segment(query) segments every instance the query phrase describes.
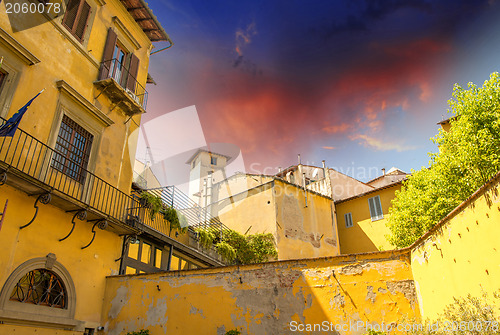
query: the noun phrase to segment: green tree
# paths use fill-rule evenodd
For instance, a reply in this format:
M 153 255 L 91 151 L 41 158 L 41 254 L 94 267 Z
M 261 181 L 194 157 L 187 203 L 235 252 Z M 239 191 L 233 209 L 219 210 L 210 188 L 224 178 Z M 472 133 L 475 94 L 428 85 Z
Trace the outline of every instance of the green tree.
M 453 91 L 453 97 L 449 102 L 450 107 L 448 111 L 456 116 L 450 120 L 451 128 L 449 132 L 442 130 L 431 140 L 439 146 L 439 152 L 430 154 L 430 167 L 415 171 L 410 176 L 392 202 L 388 224 L 392 234 L 389 238 L 390 242 L 397 247 L 407 247 L 437 223 L 447 214 L 485 183 L 500 170 L 500 78 L 497 72 L 490 74 L 490 79 L 486 81 L 482 87 L 478 87 L 470 82 L 466 90 L 455 83 Z

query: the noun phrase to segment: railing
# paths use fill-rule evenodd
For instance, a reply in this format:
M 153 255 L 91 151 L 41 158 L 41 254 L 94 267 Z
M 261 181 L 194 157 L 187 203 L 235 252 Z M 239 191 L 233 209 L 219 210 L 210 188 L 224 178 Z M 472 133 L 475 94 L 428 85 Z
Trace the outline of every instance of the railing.
M 148 96 L 148 92 L 146 90 L 129 71 L 125 64 L 121 62 L 117 58 L 113 59 L 107 60 L 101 63 L 100 77 L 99 80 L 102 80 L 111 78 L 115 80 L 126 92 L 130 97 L 133 100 L 143 107 L 144 110 L 146 110 Z
M 156 188 L 147 190 L 145 191 L 151 194 L 160 197 L 164 204 L 175 209 L 180 213 L 186 217 L 190 231 L 198 228 L 210 228 L 221 232 L 230 230 L 217 217 L 213 217 L 206 208 L 200 206 L 175 186 L 168 186 L 166 187 Z
M 50 188 L 58 191 L 84 205 L 92 208 L 107 216 L 114 218 L 126 224 L 132 209 L 139 207 L 138 200 L 119 190 L 110 184 L 82 167 L 80 162 L 73 161 L 69 156 L 51 148 L 21 129 L 17 129 L 13 137 L 0 137 L 0 160 L 7 170 L 17 170 L 41 182 Z M 65 157 L 67 167 L 73 170 L 64 173 L 54 167 L 59 164 L 61 155 Z M 1 118 L 1 125 L 5 124 L 5 119 Z

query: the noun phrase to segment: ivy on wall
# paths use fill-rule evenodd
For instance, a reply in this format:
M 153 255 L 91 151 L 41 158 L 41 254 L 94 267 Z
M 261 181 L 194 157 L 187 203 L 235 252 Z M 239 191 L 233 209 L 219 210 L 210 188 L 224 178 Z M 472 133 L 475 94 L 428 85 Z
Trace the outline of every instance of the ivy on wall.
M 274 237 L 271 233 L 263 234 L 258 234 L 244 235 L 232 230 L 224 230 L 221 232 L 213 228 L 198 228 L 195 230 L 198 235 L 198 239 L 201 246 L 208 249 L 214 246 L 217 251 L 226 261 L 241 264 L 259 263 L 271 260 L 277 258 L 278 254 L 274 241 Z
M 162 215 L 164 220 L 168 221 L 170 224 L 170 230 L 176 229 L 184 233 L 187 232 L 187 227 L 188 225 L 187 218 L 172 207 L 166 206 L 163 202 L 160 197 L 147 192 L 141 192 L 141 199 L 142 205 L 148 209 L 151 220 L 155 218 L 158 213 Z

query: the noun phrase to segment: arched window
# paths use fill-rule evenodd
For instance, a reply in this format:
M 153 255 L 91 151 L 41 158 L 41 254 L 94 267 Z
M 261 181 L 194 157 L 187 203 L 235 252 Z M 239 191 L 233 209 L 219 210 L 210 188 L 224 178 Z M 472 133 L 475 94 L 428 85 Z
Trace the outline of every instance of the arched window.
M 11 293 L 10 300 L 57 308 L 67 309 L 67 295 L 65 287 L 62 281 L 56 273 L 46 269 L 36 269 L 29 272 L 22 277 L 15 286 Z
M 49 327 L 69 329 L 73 329 L 79 325 L 78 321 L 74 319 L 76 300 L 75 288 L 69 272 L 57 261 L 54 254 L 50 254 L 45 257 L 37 258 L 26 261 L 15 269 L 4 284 L 0 293 L 0 321 L 29 324 L 44 324 Z

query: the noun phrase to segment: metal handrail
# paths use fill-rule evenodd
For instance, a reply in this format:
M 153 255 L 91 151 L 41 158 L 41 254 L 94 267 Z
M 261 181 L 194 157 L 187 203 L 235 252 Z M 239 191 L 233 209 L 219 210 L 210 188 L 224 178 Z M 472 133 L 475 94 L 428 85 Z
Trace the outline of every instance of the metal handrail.
M 149 220 L 146 219 L 145 208 L 141 207 L 139 200 L 115 187 L 86 169 L 79 167 L 77 162 L 61 152 L 53 149 L 20 128 L 18 128 L 13 137 L 0 137 L 0 161 L 6 166 L 7 170 L 16 170 L 39 181 L 48 188 L 59 191 L 66 196 L 77 201 L 86 207 L 91 208 L 101 213 L 106 217 L 110 217 L 130 226 L 128 219 L 132 217 L 139 220 L 139 222 L 167 235 L 168 223 L 160 217 Z M 60 156 L 65 157 L 62 161 L 70 173 L 64 173 L 54 167 L 55 158 L 59 155 L 58 164 L 61 164 Z M 6 120 L 0 117 L 1 122 L 0 126 L 4 124 Z
M 218 217 L 215 217 L 210 214 L 207 208 L 202 207 L 195 202 L 179 189 L 175 185 L 170 186 L 155 188 L 142 191 L 143 192 L 147 192 L 160 198 L 164 205 L 174 208 L 187 218 L 189 230 L 193 231 L 198 228 L 207 229 L 211 229 L 222 232 L 231 230 L 221 222 Z

